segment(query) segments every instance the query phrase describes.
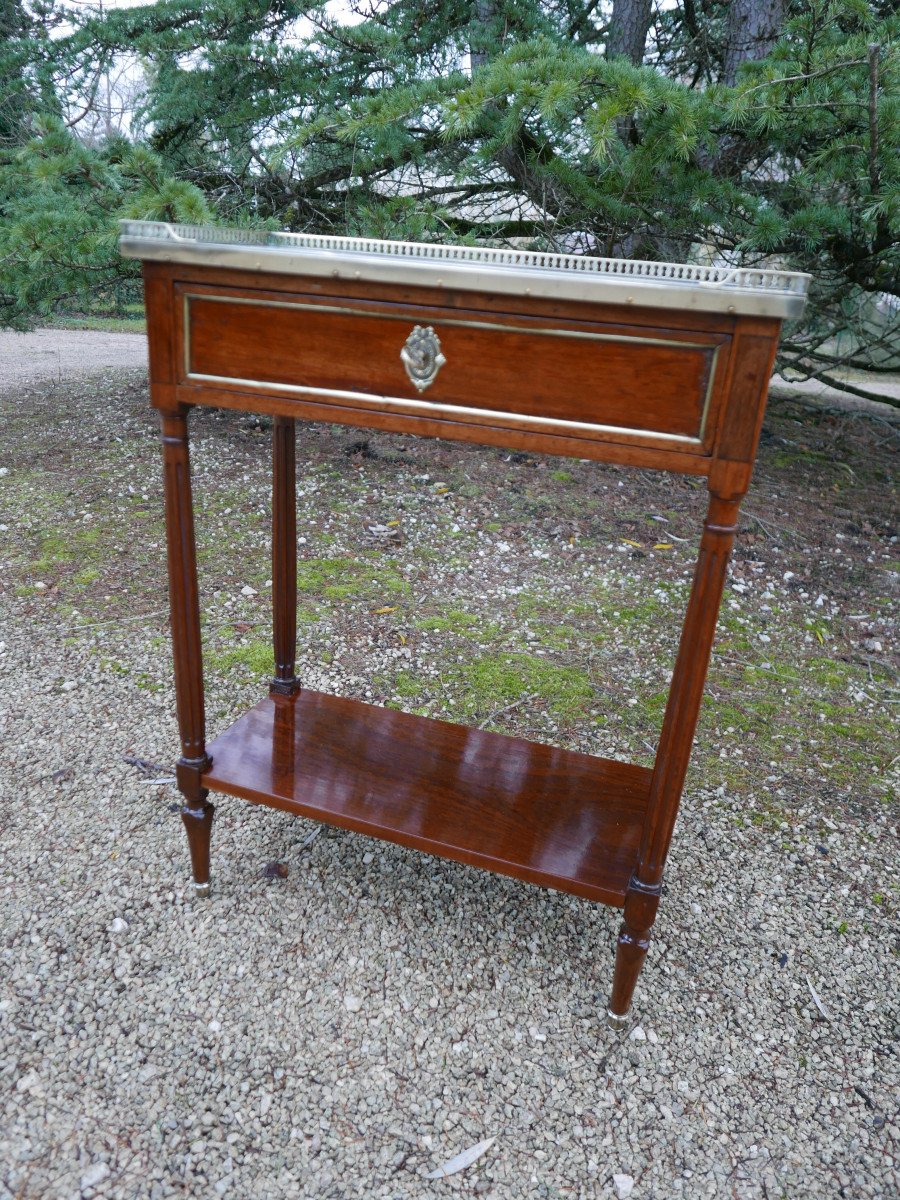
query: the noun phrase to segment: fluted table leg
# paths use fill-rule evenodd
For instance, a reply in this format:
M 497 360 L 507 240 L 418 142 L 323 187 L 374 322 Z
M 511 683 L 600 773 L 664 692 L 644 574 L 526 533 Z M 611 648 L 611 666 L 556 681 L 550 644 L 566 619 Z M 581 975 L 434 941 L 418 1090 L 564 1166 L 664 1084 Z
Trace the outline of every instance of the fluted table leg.
M 270 691 L 283 695 L 293 695 L 300 687 L 295 675 L 297 616 L 296 476 L 295 421 L 291 417 L 275 416 L 273 424 L 272 559 L 273 612 L 273 638 L 275 673 L 270 685 Z
M 613 984 L 607 1018 L 611 1028 L 623 1029 L 631 1003 L 634 988 L 650 943 L 650 933 L 659 903 L 663 871 L 689 763 L 731 550 L 733 545 L 741 497 L 711 495 L 655 763 L 638 866 L 626 894 L 623 925 L 618 940 Z
M 212 764 L 205 747 L 205 722 L 202 653 L 186 407 L 161 411 L 171 624 L 177 713 L 182 753 L 176 767 L 177 782 L 184 799 L 181 815 L 187 832 L 192 865 L 195 893 L 208 896 L 210 872 L 210 841 L 214 809 L 207 799 L 208 791 L 201 786 L 201 776 Z

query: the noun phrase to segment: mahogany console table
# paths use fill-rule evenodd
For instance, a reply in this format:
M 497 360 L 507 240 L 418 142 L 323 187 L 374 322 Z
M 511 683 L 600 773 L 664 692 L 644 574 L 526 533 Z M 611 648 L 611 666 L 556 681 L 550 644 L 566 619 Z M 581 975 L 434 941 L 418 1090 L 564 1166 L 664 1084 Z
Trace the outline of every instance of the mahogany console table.
M 741 499 L 748 488 L 781 321 L 803 311 L 808 277 L 784 272 L 595 259 L 577 256 L 124 222 L 121 253 L 143 261 L 150 350 L 151 401 L 161 414 L 175 686 L 182 755 L 177 767 L 196 892 L 208 894 L 212 789 L 624 909 L 607 1020 L 623 1029 L 659 902 L 663 871 L 684 783 Z M 296 609 L 295 422 L 297 417 L 705 476 L 710 500 L 654 768 L 649 769 L 307 691 L 295 675 Z M 188 409 L 198 403 L 273 415 L 273 564 L 274 674 L 266 697 L 210 744 L 206 743 L 200 625 L 187 428 Z

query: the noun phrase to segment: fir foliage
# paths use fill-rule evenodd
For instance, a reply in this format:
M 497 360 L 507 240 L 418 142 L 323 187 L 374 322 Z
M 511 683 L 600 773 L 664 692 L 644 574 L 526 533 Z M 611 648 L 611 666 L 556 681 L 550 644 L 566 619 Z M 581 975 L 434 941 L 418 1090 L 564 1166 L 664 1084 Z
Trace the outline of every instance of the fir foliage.
M 34 137 L 11 156 L 8 177 L 16 182 L 0 200 L 0 260 L 3 264 L 2 289 L 2 320 L 12 328 L 26 328 L 37 318 L 49 316 L 63 300 L 74 306 L 85 305 L 120 278 L 139 274 L 136 264 L 123 262 L 117 251 L 117 220 L 126 218 L 195 222 L 212 220 L 212 211 L 198 188 L 169 174 L 153 151 L 118 138 L 98 150 L 85 146 L 55 117 L 41 117 L 34 123 Z
M 52 11 L 18 8 L 0 29 L 0 61 L 15 65 L 15 95 L 27 93 L 28 111 L 15 117 L 28 138 L 0 163 L 2 293 L 15 297 L 2 318 L 22 323 L 127 268 L 114 255 L 115 218 L 131 214 L 397 236 L 580 248 L 589 252 L 675 259 L 724 256 L 731 262 L 780 264 L 812 272 L 816 283 L 809 318 L 785 343 L 784 359 L 806 373 L 826 373 L 844 359 L 883 368 L 900 355 L 898 241 L 900 229 L 900 86 L 897 41 L 900 23 L 894 4 L 828 0 L 787 3 L 780 37 L 763 59 L 749 50 L 731 88 L 723 83 L 726 61 L 734 63 L 729 5 L 715 0 L 656 11 L 641 66 L 604 53 L 611 20 L 627 7 L 581 0 L 360 0 L 355 23 L 337 19 L 327 3 L 164 0 L 75 18 L 75 30 L 48 43 Z M 128 138 L 87 146 L 59 122 L 90 94 L 91 81 L 125 53 L 139 55 L 147 85 Z M 2 18 L 20 0 L 0 0 Z

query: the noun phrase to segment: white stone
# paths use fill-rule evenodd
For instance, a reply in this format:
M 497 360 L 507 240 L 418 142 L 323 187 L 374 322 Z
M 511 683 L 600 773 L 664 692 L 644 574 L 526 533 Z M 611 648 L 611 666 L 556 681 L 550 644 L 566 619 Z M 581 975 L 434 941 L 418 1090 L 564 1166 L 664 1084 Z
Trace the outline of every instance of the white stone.
M 355 1013 L 360 1011 L 362 1007 L 362 1001 L 360 997 L 352 994 L 347 994 L 344 998 L 344 1004 L 346 1009 L 350 1012 Z
M 108 930 L 113 934 L 121 934 L 126 932 L 129 928 L 128 922 L 120 917 L 116 917 L 111 923 Z
M 80 1177 L 80 1186 L 82 1190 L 95 1187 L 105 1180 L 110 1174 L 110 1167 L 104 1162 L 98 1162 L 91 1165 L 84 1174 Z
M 630 1040 L 638 1042 L 642 1042 L 646 1040 L 646 1035 L 643 1029 L 640 1025 L 636 1025 L 631 1031 L 629 1035 Z
M 615 1189 L 618 1200 L 627 1200 L 631 1195 L 634 1185 L 634 1180 L 632 1176 L 622 1173 L 615 1173 L 613 1176 L 613 1185 Z
M 241 594 L 248 597 L 257 595 L 257 591 L 248 585 L 244 585 L 241 590 Z

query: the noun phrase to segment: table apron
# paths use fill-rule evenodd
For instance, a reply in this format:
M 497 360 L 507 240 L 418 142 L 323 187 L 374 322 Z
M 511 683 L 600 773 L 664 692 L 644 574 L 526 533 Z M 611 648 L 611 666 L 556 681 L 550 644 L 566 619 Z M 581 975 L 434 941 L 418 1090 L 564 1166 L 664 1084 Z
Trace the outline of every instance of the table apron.
M 217 402 L 208 397 L 228 392 L 255 397 L 264 410 L 272 397 L 291 400 L 323 420 L 333 407 L 335 421 L 387 427 L 392 416 L 403 418 L 394 428 L 430 434 L 444 426 L 471 427 L 471 440 L 478 440 L 484 427 L 520 435 L 648 448 L 708 459 L 712 451 L 730 347 L 729 336 L 711 332 L 632 327 L 596 322 L 473 313 L 360 300 L 234 295 L 228 290 L 181 285 L 176 360 L 178 387 L 196 390 L 195 402 Z

